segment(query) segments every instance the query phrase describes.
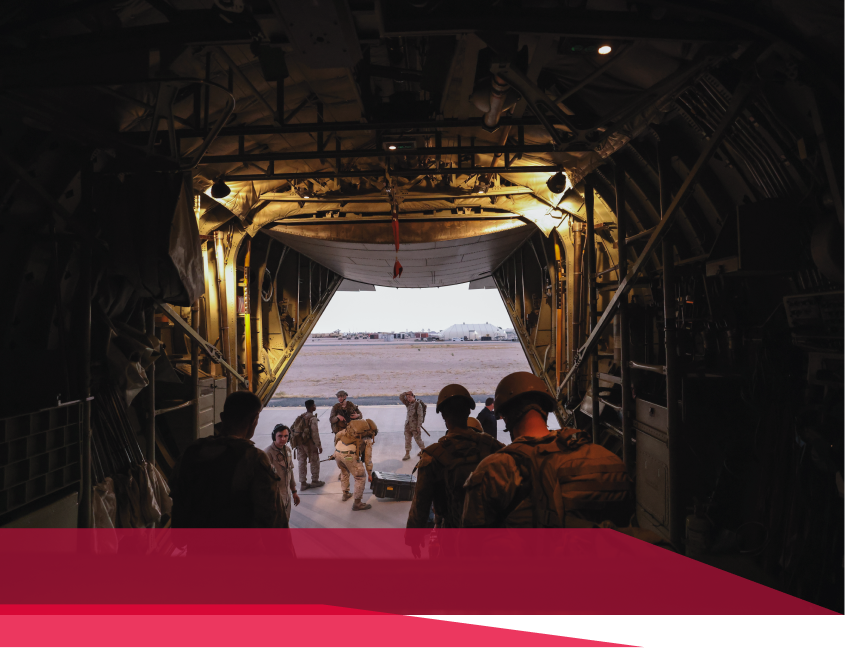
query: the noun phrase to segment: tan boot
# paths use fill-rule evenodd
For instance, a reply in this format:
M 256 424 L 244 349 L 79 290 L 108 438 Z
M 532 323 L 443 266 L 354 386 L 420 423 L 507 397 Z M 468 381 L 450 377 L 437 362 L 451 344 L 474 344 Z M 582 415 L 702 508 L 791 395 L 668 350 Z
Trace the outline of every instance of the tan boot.
M 346 501 L 352 497 L 352 493 L 348 492 L 344 492 L 342 497 L 342 501 Z
M 310 485 L 311 488 L 317 488 L 325 485 L 325 482 L 317 480 L 311 482 Z
M 410 458 L 410 454 L 411 453 L 407 452 L 406 453 L 402 458 L 402 460 L 409 460 Z
M 311 488 L 311 485 L 306 482 L 302 482 L 300 488 L 301 491 L 307 490 L 307 489 Z
M 353 505 L 352 510 L 357 511 L 367 510 L 373 507 L 369 504 L 363 504 L 361 499 L 356 499 Z

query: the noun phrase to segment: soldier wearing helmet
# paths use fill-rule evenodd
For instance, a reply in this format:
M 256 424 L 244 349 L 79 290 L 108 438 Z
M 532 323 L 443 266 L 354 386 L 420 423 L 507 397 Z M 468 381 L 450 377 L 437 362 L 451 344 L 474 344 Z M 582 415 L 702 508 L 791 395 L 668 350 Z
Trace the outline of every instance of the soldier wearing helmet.
M 423 533 L 414 530 L 426 527 L 432 503 L 436 514 L 443 520 L 442 526 L 448 528 L 459 528 L 464 498 L 464 482 L 481 460 L 505 446 L 488 435 L 467 426 L 470 411 L 475 409 L 475 403 L 467 389 L 460 385 L 452 384 L 443 388 L 438 397 L 436 412 L 443 417 L 447 430 L 447 434 L 423 450 L 417 468 L 418 474 L 414 497 L 407 521 L 406 544 L 411 545 L 414 555 L 418 555 Z
M 504 420 L 513 442 L 501 451 L 481 461 L 464 485 L 466 492 L 462 520 L 463 527 L 540 527 L 589 526 L 607 520 L 626 527 L 632 510 L 629 478 L 622 460 L 604 447 L 591 443 L 589 436 L 576 429 L 548 430 L 546 420 L 557 404 L 543 381 L 529 372 L 517 372 L 505 377 L 498 385 L 495 395 L 495 410 Z
M 362 414 L 356 405 L 350 401 L 347 401 L 348 395 L 346 391 L 340 389 L 335 396 L 338 398 L 338 403 L 334 404 L 330 413 L 330 422 L 332 431 L 335 435 L 339 432 L 345 429 L 349 421 L 362 418 Z

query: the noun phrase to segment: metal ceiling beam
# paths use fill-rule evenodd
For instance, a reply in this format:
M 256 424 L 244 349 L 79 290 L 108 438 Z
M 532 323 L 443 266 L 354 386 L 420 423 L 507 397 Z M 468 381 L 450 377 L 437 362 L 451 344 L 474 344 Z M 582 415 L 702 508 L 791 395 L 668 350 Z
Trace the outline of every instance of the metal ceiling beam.
M 327 157 L 340 158 L 364 158 L 443 155 L 460 155 L 475 154 L 480 155 L 502 153 L 552 153 L 556 151 L 554 145 L 509 145 L 503 146 L 441 147 L 426 147 L 409 150 L 359 149 L 335 150 L 329 155 L 324 151 L 301 151 L 277 153 L 271 152 L 218 155 L 210 155 L 203 157 L 206 164 L 247 163 L 267 161 L 287 161 L 323 159 Z
M 453 1 L 441 12 L 419 13 L 409 10 L 406 3 L 380 3 L 384 37 L 463 34 L 474 32 L 502 32 L 504 26 L 507 33 L 551 34 L 563 38 L 590 39 L 641 39 L 696 42 L 729 41 L 749 32 L 735 26 L 720 25 L 716 28 L 706 23 L 674 19 L 670 17 L 657 21 L 634 12 L 606 11 L 571 11 L 561 10 L 512 12 L 507 10 L 488 9 L 479 12 L 473 2 L 464 7 Z
M 558 388 L 558 397 L 564 387 L 578 371 L 583 360 L 592 352 L 600 336 L 615 315 L 621 300 L 627 299 L 627 295 L 633 286 L 635 278 L 671 228 L 680 212 L 679 208 L 685 199 L 688 192 L 695 187 L 699 173 L 706 166 L 717 149 L 724 140 L 737 117 L 740 113 L 754 86 L 752 82 L 752 72 L 747 72 L 738 86 L 727 110 L 714 133 L 699 156 L 661 220 L 656 226 L 642 252 L 632 266 L 627 277 L 620 281 L 619 287 L 605 308 L 601 318 L 577 353 L 574 364 Z
M 302 133 L 335 132 L 406 131 L 420 129 L 425 129 L 431 132 L 457 128 L 481 128 L 483 124 L 482 118 L 472 118 L 468 119 L 453 119 L 393 122 L 318 122 L 287 124 L 280 126 L 272 125 L 236 126 L 224 128 L 217 138 L 247 136 L 298 134 Z M 518 119 L 503 118 L 499 122 L 499 126 L 543 126 L 536 117 L 526 117 Z M 176 133 L 177 138 L 203 138 L 208 132 L 203 129 L 178 129 Z M 148 133 L 126 133 L 127 136 L 138 137 L 145 141 Z
M 483 194 L 467 192 L 456 193 L 434 192 L 428 193 L 420 191 L 403 192 L 399 186 L 394 193 L 401 202 L 407 202 L 437 200 L 451 200 L 455 199 L 528 194 L 534 193 L 529 187 L 511 187 L 489 190 Z M 348 203 L 382 201 L 388 199 L 386 194 L 378 193 L 351 195 L 333 193 L 330 195 L 326 194 L 313 196 L 305 200 L 309 203 L 336 203 L 341 202 Z M 295 194 L 266 193 L 261 195 L 261 200 L 272 202 L 303 202 L 303 198 Z
M 248 25 L 224 23 L 213 11 L 186 11 L 179 14 L 184 18 L 183 22 L 158 24 L 64 37 L 39 40 L 35 46 L 23 49 L 5 50 L 0 58 L 4 66 L 14 62 L 29 66 L 35 62 L 51 60 L 56 56 L 73 57 L 81 53 L 90 52 L 96 53 L 105 58 L 116 52 L 130 50 L 159 50 L 163 48 L 211 45 L 248 44 L 255 39 Z
M 558 166 L 522 166 L 512 167 L 505 170 L 500 167 L 474 167 L 434 169 L 425 167 L 419 168 L 389 169 L 389 175 L 396 177 L 415 177 L 419 175 L 448 175 L 452 176 L 463 175 L 498 174 L 504 172 L 508 174 L 519 173 L 556 173 L 560 170 Z M 292 180 L 325 179 L 333 179 L 338 177 L 337 171 L 316 171 L 312 172 L 281 173 L 277 174 L 235 174 L 226 176 L 226 180 L 235 181 Z M 385 177 L 385 169 L 372 169 L 370 170 L 345 170 L 340 173 L 339 178 Z

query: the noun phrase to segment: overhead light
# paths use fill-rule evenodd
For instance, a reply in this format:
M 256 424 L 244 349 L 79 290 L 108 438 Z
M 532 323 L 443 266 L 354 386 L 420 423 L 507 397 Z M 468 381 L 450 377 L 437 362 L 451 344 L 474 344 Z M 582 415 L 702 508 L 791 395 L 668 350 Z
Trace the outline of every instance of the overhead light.
M 550 191 L 555 194 L 559 194 L 563 192 L 566 186 L 566 176 L 562 172 L 558 172 L 547 180 L 547 186 Z
M 311 181 L 304 181 L 301 185 L 293 188 L 293 191 L 302 199 L 307 199 L 312 198 L 314 194 Z
M 221 199 L 226 197 L 231 193 L 231 189 L 227 185 L 221 177 L 211 186 L 211 196 L 216 199 Z
M 392 141 L 387 141 L 382 143 L 382 147 L 386 150 L 394 151 L 417 150 L 417 144 L 415 140 L 396 140 Z
M 612 51 L 612 47 L 609 45 L 603 45 L 598 48 L 598 54 L 602 55 L 606 55 L 610 53 Z

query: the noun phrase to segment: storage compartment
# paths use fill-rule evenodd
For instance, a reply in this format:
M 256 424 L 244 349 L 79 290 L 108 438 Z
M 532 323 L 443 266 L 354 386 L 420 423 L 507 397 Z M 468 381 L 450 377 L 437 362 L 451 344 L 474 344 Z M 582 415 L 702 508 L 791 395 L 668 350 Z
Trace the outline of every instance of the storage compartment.
M 79 449 L 82 408 L 77 401 L 48 409 L 0 420 L 0 508 L 0 516 L 12 510 L 79 481 Z
M 400 501 L 409 501 L 413 499 L 416 481 L 416 475 L 411 475 L 390 473 L 373 471 L 372 492 L 377 498 L 390 499 L 394 499 Z

